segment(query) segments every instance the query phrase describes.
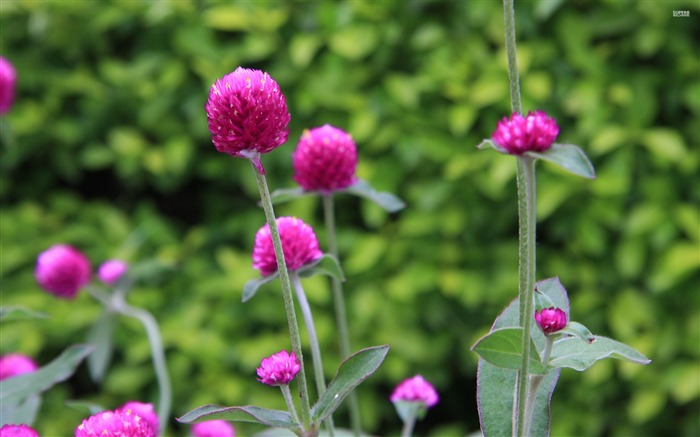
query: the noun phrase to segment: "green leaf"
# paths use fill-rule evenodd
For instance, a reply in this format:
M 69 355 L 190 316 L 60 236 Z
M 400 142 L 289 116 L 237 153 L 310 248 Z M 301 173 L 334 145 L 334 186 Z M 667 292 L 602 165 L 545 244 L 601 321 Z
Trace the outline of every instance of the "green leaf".
M 278 272 L 273 273 L 273 274 L 250 280 L 244 285 L 243 295 L 242 298 L 242 302 L 245 302 L 249 300 L 256 294 L 258 290 L 261 286 L 270 282 L 278 277 Z
M 16 405 L 24 401 L 24 399 L 30 396 L 44 391 L 56 384 L 69 378 L 74 372 L 82 360 L 93 351 L 93 347 L 88 345 L 73 345 L 68 348 L 57 358 L 47 365 L 42 367 L 34 372 L 20 375 L 0 381 L 0 404 L 5 405 L 13 404 Z
M 103 380 L 113 352 L 113 333 L 116 320 L 116 314 L 109 310 L 105 309 L 88 333 L 87 340 L 89 344 L 94 346 L 94 352 L 88 356 L 87 363 L 90 375 L 93 381 L 98 383 Z
M 254 406 L 230 407 L 223 407 L 215 405 L 205 405 L 189 412 L 177 419 L 178 422 L 185 423 L 195 423 L 213 420 L 222 420 L 259 423 L 271 427 L 287 429 L 297 429 L 300 425 L 293 421 L 291 415 L 285 411 L 267 409 Z
M 7 403 L 8 404 L 3 403 L 0 409 L 0 427 L 1 427 L 7 424 L 25 424 L 31 426 L 34 422 L 41 405 L 41 396 L 38 394 L 34 394 L 27 397 L 23 402 L 18 405 Z
M 345 281 L 345 277 L 338 261 L 332 254 L 322 254 L 324 255 L 313 263 L 303 267 L 298 270 L 299 275 L 303 277 L 308 277 L 318 274 L 330 276 L 341 282 Z
M 7 321 L 23 320 L 38 319 L 45 319 L 49 317 L 46 313 L 39 312 L 20 306 L 11 306 L 0 306 L 0 321 L 6 322 Z
M 389 345 L 384 345 L 363 349 L 345 359 L 341 364 L 337 374 L 319 400 L 313 407 L 311 413 L 313 423 L 319 423 L 327 418 L 339 407 L 343 400 L 352 390 L 373 373 L 374 373 L 384 360 L 389 349 Z
M 595 170 L 592 164 L 581 148 L 575 145 L 567 144 L 557 144 L 555 143 L 547 150 L 543 152 L 526 152 L 527 155 L 553 163 L 574 174 L 587 178 L 593 179 L 596 177 Z
M 508 154 L 508 151 L 500 146 L 496 143 L 490 139 L 484 139 L 482 142 L 477 145 L 477 148 L 481 150 L 492 148 L 503 154 Z
M 360 180 L 343 191 L 372 201 L 382 208 L 389 212 L 397 212 L 405 207 L 405 203 L 400 199 L 394 195 L 386 192 L 377 192 L 367 181 Z
M 582 340 L 589 344 L 595 342 L 596 338 L 591 332 L 588 328 L 578 322 L 570 321 L 565 328 L 561 330 L 556 332 L 556 334 L 567 334 L 571 335 L 576 336 Z
M 493 365 L 501 368 L 517 370 L 521 368 L 523 351 L 522 344 L 522 336 L 523 332 L 522 328 L 503 328 L 492 331 L 477 342 L 472 349 L 474 351 L 478 353 L 481 358 Z M 543 374 L 547 371 L 546 367 L 542 364 L 535 345 L 531 340 L 531 347 L 530 370 L 532 374 Z
M 578 371 L 584 371 L 598 361 L 605 358 L 614 358 L 627 360 L 639 364 L 648 364 L 652 361 L 645 356 L 629 346 L 606 337 L 596 336 L 596 341 L 590 344 L 578 337 L 570 337 L 555 341 L 553 346 L 549 365 L 553 367 L 562 367 L 571 368 Z
M 275 190 L 270 194 L 271 200 L 273 204 L 277 204 L 286 202 L 303 197 L 314 194 L 314 192 L 310 191 L 305 191 L 302 187 L 293 188 L 279 189 Z

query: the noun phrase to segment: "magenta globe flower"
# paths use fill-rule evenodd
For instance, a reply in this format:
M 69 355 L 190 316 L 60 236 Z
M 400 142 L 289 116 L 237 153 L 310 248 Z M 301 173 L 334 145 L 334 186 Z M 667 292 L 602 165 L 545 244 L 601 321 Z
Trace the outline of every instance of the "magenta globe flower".
M 305 130 L 293 154 L 294 180 L 306 191 L 319 191 L 325 193 L 346 188 L 356 182 L 357 152 L 356 145 L 349 133 L 327 124 L 310 130 Z
M 258 380 L 265 384 L 273 386 L 286 385 L 290 383 L 299 371 L 301 367 L 294 352 L 290 354 L 286 351 L 281 351 L 262 360 L 260 366 L 257 370 Z
M 115 411 L 118 412 L 123 412 L 130 411 L 142 418 L 149 424 L 155 434 L 158 435 L 160 428 L 159 419 L 152 404 L 135 401 L 129 401 Z
M 36 371 L 39 367 L 34 361 L 33 359 L 25 355 L 14 353 L 0 356 L 0 380 L 27 373 Z
M 293 217 L 281 217 L 277 219 L 277 224 L 283 249 L 284 256 L 287 267 L 291 272 L 315 261 L 323 255 L 320 249 L 317 238 L 312 228 L 301 220 Z M 256 234 L 253 255 L 253 267 L 261 272 L 264 277 L 277 272 L 277 263 L 269 225 L 265 224 Z
M 128 268 L 128 264 L 123 261 L 115 259 L 111 259 L 101 264 L 98 270 L 97 275 L 100 281 L 108 285 L 113 285 L 127 272 Z
M 71 246 L 60 244 L 51 247 L 38 256 L 35 272 L 35 277 L 39 285 L 47 291 L 61 298 L 71 299 L 74 298 L 78 291 L 89 282 L 91 274 L 91 267 L 87 258 L 80 252 Z
M 287 141 L 289 132 L 288 125 L 291 118 L 287 107 L 286 100 L 275 80 L 262 71 L 238 67 L 236 70 L 219 79 L 212 85 L 209 97 L 205 107 L 207 115 L 209 129 L 212 134 L 212 141 L 218 151 L 233 156 L 251 159 L 260 174 L 265 174 L 260 159 L 260 155 L 269 152 Z
M 565 312 L 558 308 L 552 307 L 550 308 L 545 308 L 535 312 L 534 317 L 539 327 L 540 327 L 546 336 L 561 330 L 567 325 L 567 317 Z
M 512 154 L 519 155 L 529 151 L 538 152 L 542 152 L 550 148 L 554 142 L 559 132 L 559 128 L 555 120 L 542 111 L 531 112 L 525 117 L 517 113 L 512 114 L 510 118 L 505 117 L 499 122 L 495 131 L 492 136 L 492 140 L 506 152 Z
M 223 420 L 212 420 L 194 424 L 191 429 L 194 437 L 235 437 L 235 430 L 232 424 Z
M 148 422 L 131 410 L 119 409 L 115 411 L 104 411 L 91 416 L 83 421 L 75 430 L 74 437 L 156 437 L 156 433 Z
M 0 57 L 0 114 L 4 114 L 10 110 L 14 101 L 16 82 L 16 73 L 14 68 L 10 62 L 3 57 Z
M 394 390 L 390 397 L 391 402 L 413 402 L 422 403 L 429 408 L 437 404 L 439 400 L 438 394 L 432 385 L 428 382 L 420 375 L 417 375 L 413 377 L 402 381 Z
M 21 424 L 17 425 L 13 424 L 7 424 L 0 427 L 0 437 L 40 437 L 37 431 L 25 424 Z

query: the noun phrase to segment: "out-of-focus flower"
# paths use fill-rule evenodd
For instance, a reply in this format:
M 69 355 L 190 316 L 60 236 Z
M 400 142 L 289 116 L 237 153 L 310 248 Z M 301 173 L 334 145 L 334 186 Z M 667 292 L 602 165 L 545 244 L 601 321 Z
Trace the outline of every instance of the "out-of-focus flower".
M 559 308 L 551 307 L 549 308 L 545 308 L 535 312 L 534 317 L 538 325 L 546 335 L 557 332 L 567 326 L 567 317 L 565 312 Z
M 40 437 L 38 432 L 32 428 L 25 424 L 21 424 L 17 425 L 13 424 L 7 424 L 0 427 L 0 437 Z
M 38 369 L 39 366 L 29 357 L 25 355 L 14 353 L 0 356 L 0 380 L 27 373 L 33 372 Z
M 0 114 L 4 114 L 10 110 L 14 101 L 16 82 L 16 72 L 13 66 L 6 58 L 0 57 Z
M 146 421 L 151 427 L 156 435 L 158 436 L 160 428 L 159 419 L 152 404 L 135 401 L 129 401 L 117 410 L 119 412 L 131 411 Z
M 260 154 L 269 152 L 287 141 L 289 132 L 288 125 L 291 118 L 287 106 L 285 97 L 276 81 L 262 71 L 238 67 L 236 70 L 217 80 L 211 88 L 208 100 L 205 107 L 207 115 L 209 129 L 212 134 L 212 140 L 218 151 L 234 156 L 250 159 L 261 174 L 265 174 L 260 159 Z
M 235 437 L 235 430 L 232 424 L 223 420 L 212 420 L 194 424 L 192 427 L 192 433 L 194 437 Z
M 389 399 L 394 403 L 399 402 L 416 402 L 425 404 L 425 406 L 429 408 L 437 404 L 439 400 L 439 398 L 435 388 L 420 375 L 416 375 L 401 382 L 394 390 Z
M 71 246 L 63 244 L 59 244 L 51 247 L 38 256 L 35 272 L 35 276 L 38 283 L 41 287 L 60 298 L 73 299 L 80 288 L 84 286 L 89 282 L 91 273 L 91 267 L 87 258 L 80 252 Z
M 319 191 L 325 193 L 346 188 L 356 182 L 357 153 L 356 144 L 349 133 L 327 124 L 320 127 L 304 131 L 293 155 L 294 180 L 306 191 Z
M 112 259 L 107 261 L 100 265 L 97 275 L 100 281 L 108 285 L 113 285 L 127 272 L 128 268 L 128 264 L 122 260 Z
M 542 152 L 550 148 L 559 133 L 559 128 L 555 120 L 542 111 L 537 111 L 533 112 L 529 112 L 526 118 L 517 113 L 512 114 L 510 118 L 505 117 L 499 122 L 495 131 L 492 136 L 492 140 L 499 146 L 511 154 L 519 155 L 529 151 Z
M 263 383 L 272 386 L 287 385 L 292 381 L 300 369 L 300 365 L 294 352 L 290 353 L 283 350 L 262 360 L 260 366 L 257 370 L 258 380 Z
M 155 432 L 149 423 L 131 410 L 119 409 L 115 411 L 104 411 L 91 416 L 83 421 L 75 430 L 74 437 L 156 437 Z
M 277 223 L 287 268 L 291 271 L 296 270 L 315 261 L 323 255 L 320 249 L 317 238 L 312 228 L 301 220 L 293 217 L 279 217 Z M 265 224 L 256 234 L 253 252 L 253 267 L 261 272 L 264 277 L 277 272 L 277 263 L 269 225 Z

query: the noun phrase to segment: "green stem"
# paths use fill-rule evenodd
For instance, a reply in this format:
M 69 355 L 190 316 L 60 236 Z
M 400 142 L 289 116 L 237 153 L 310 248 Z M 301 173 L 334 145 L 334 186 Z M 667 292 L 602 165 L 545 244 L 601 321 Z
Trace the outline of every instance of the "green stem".
M 511 105 L 512 112 L 517 113 L 522 113 L 522 108 L 519 81 L 519 76 L 517 60 L 514 7 L 513 0 L 504 0 L 505 41 L 507 55 L 510 87 Z
M 404 422 L 401 434 L 401 437 L 409 437 L 412 435 L 416 420 L 418 409 L 413 407 L 412 412 L 409 416 Z
M 543 380 L 545 375 L 534 375 L 530 377 L 530 386 L 528 395 L 527 406 L 525 414 L 524 429 L 529 430 L 530 431 L 533 417 L 534 406 L 536 402 L 536 396 L 540 385 Z M 554 341 L 554 336 L 545 336 L 545 348 L 543 352 L 541 361 L 545 366 L 548 363 Z
M 334 300 L 335 317 L 339 335 L 341 359 L 347 358 L 351 353 L 351 348 L 343 288 L 342 282 L 333 276 L 332 280 L 332 289 Z M 329 252 L 340 262 L 337 244 L 333 193 L 322 195 L 323 203 L 324 218 L 327 235 Z M 362 432 L 361 418 L 360 413 L 359 404 L 356 392 L 352 391 L 348 396 L 349 413 L 352 429 L 355 436 L 360 436 Z
M 293 351 L 299 360 L 301 367 L 298 376 L 299 395 L 301 400 L 301 413 L 302 427 L 304 431 L 308 430 L 311 420 L 310 403 L 299 331 L 289 276 L 284 257 L 278 228 L 265 176 L 259 172 L 254 162 L 250 160 L 259 190 L 263 207 L 273 243 L 281 286 Z
M 299 423 L 299 419 L 295 408 L 290 389 L 288 384 L 279 386 L 282 392 L 284 399 L 289 411 L 293 421 L 296 423 Z

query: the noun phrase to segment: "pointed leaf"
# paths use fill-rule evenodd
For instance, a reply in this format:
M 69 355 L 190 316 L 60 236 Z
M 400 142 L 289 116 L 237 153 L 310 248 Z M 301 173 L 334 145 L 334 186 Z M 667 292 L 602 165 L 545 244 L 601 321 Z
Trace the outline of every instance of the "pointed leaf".
M 343 191 L 365 198 L 372 201 L 382 208 L 389 212 L 397 212 L 405 207 L 405 203 L 395 195 L 385 192 L 377 192 L 367 181 L 360 180 Z
M 271 200 L 273 204 L 277 204 L 282 203 L 313 194 L 314 192 L 304 190 L 300 186 L 295 188 L 279 189 L 275 190 L 270 194 Z
M 109 310 L 105 309 L 96 322 L 91 328 L 88 334 L 87 340 L 94 348 L 94 352 L 88 356 L 87 363 L 90 375 L 93 381 L 98 383 L 103 380 L 113 352 L 113 333 L 116 320 L 116 314 Z
M 501 368 L 517 370 L 521 368 L 523 351 L 522 342 L 522 336 L 523 332 L 522 328 L 504 328 L 494 330 L 485 336 L 476 343 L 472 350 L 478 353 L 481 358 L 493 365 Z M 547 371 L 546 367 L 542 364 L 534 342 L 531 342 L 530 372 L 534 374 L 543 374 Z
M 596 338 L 587 327 L 577 322 L 570 321 L 564 329 L 556 332 L 556 334 L 564 334 L 573 335 L 578 337 L 582 340 L 589 344 L 595 342 Z
M 553 367 L 562 367 L 571 368 L 578 371 L 582 371 L 587 369 L 599 360 L 606 358 L 613 358 L 622 359 L 641 364 L 648 364 L 652 361 L 645 356 L 629 346 L 606 337 L 596 336 L 596 341 L 590 344 L 583 340 L 577 337 L 570 337 L 559 340 L 554 343 L 549 364 Z
M 553 163 L 574 174 L 587 178 L 593 179 L 596 177 L 595 170 L 592 164 L 581 148 L 575 145 L 567 144 L 557 144 L 555 143 L 547 150 L 543 152 L 526 152 L 527 155 Z
M 267 426 L 288 429 L 296 429 L 299 425 L 293 421 L 290 414 L 285 411 L 267 409 L 254 406 L 230 407 L 223 407 L 215 405 L 205 405 L 189 412 L 176 420 L 182 423 L 195 423 L 213 420 L 221 420 L 259 423 Z
M 36 319 L 45 319 L 50 317 L 45 313 L 39 312 L 20 306 L 11 306 L 0 306 L 0 321 L 6 322 L 7 321 L 21 320 Z
M 503 154 L 508 154 L 507 150 L 503 148 L 491 139 L 484 139 L 481 143 L 477 145 L 477 148 L 481 150 L 492 148 Z
M 278 273 L 276 271 L 275 273 L 250 280 L 245 284 L 242 297 L 242 302 L 245 302 L 249 300 L 256 294 L 258 290 L 261 286 L 270 282 L 278 277 Z
M 363 349 L 345 359 L 341 364 L 337 374 L 319 400 L 313 407 L 311 413 L 313 422 L 317 423 L 321 422 L 330 416 L 339 406 L 347 395 L 358 385 L 376 371 L 385 358 L 390 346 L 385 345 Z
M 38 394 L 34 394 L 27 397 L 23 402 L 18 405 L 7 403 L 3 403 L 0 407 L 0 427 L 1 427 L 7 424 L 25 424 L 31 426 L 34 422 L 41 405 L 41 396 Z
M 299 275 L 303 277 L 308 277 L 318 274 L 330 276 L 342 283 L 345 279 L 342 269 L 336 258 L 330 254 L 322 254 L 324 255 L 313 263 L 303 267 L 298 270 Z

